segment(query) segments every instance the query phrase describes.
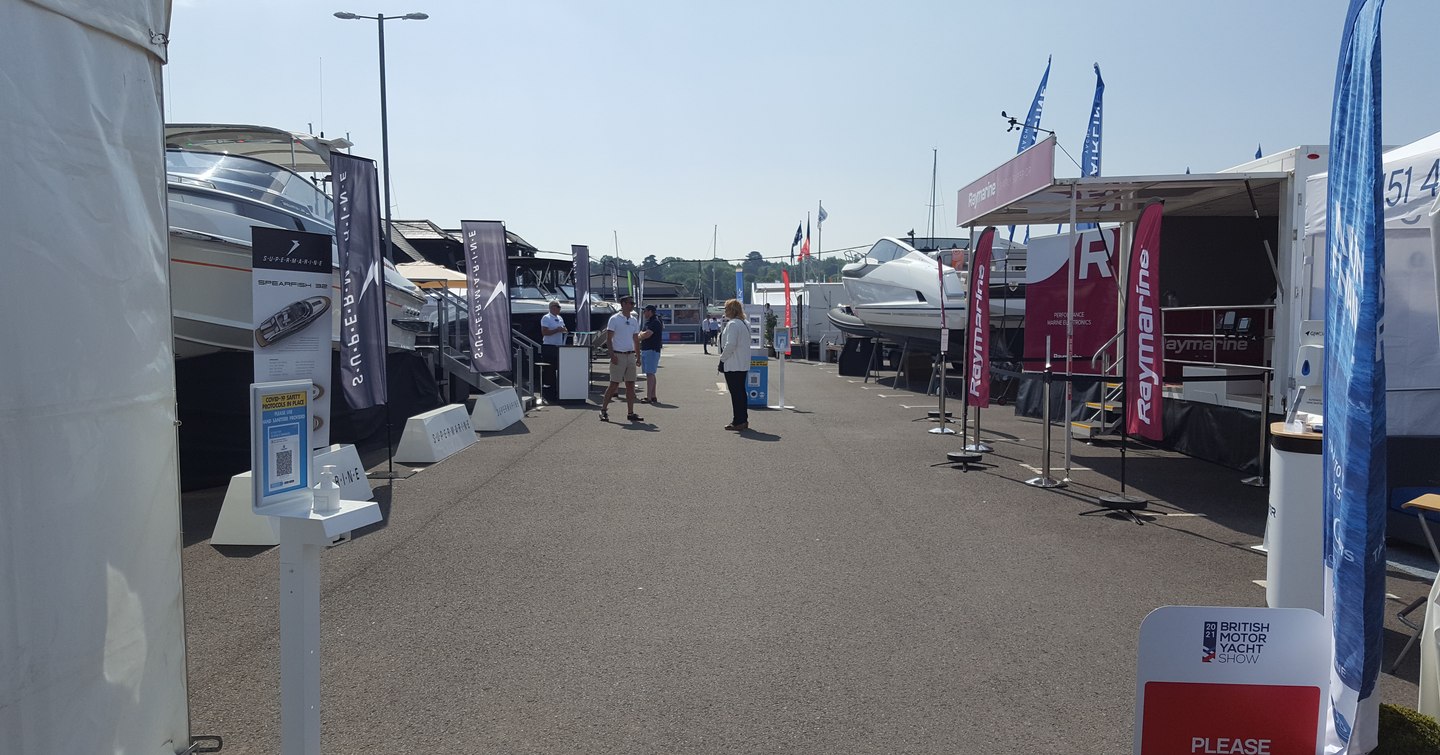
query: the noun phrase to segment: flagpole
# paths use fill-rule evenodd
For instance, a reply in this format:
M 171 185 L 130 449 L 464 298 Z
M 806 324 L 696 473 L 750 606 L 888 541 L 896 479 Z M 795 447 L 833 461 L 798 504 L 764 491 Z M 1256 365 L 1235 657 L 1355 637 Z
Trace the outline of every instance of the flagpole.
M 1075 246 L 1076 242 L 1075 229 L 1077 210 L 1078 179 L 1072 183 L 1070 209 L 1070 225 L 1068 238 L 1067 279 L 1067 311 L 1065 335 L 1065 367 L 1066 377 L 1064 395 L 1064 416 L 1065 428 L 1064 471 L 1063 482 L 1069 482 L 1072 466 L 1072 428 L 1070 420 L 1073 397 L 1074 305 L 1075 296 L 1076 252 Z

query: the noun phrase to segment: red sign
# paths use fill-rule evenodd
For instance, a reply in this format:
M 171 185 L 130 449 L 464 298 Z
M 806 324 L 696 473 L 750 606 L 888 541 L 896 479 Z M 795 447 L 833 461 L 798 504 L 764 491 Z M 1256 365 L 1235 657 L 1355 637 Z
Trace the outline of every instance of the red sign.
M 1265 366 L 1264 336 L 1268 328 L 1267 310 L 1263 308 L 1236 307 L 1231 309 L 1185 309 L 1166 311 L 1164 321 L 1164 358 L 1168 360 L 1206 364 L 1213 363 Z M 1168 373 L 1179 375 L 1179 366 L 1171 366 Z
M 1163 333 L 1159 296 L 1160 237 L 1163 203 L 1153 202 L 1145 206 L 1136 225 L 1127 280 L 1125 393 L 1127 433 L 1154 440 L 1163 440 L 1162 417 Z
M 1312 686 L 1293 686 L 1195 683 L 1152 681 L 1144 685 L 1144 706 L 1140 755 L 1191 753 L 1198 755 L 1315 755 L 1321 690 Z
M 1030 147 L 985 176 L 959 191 L 957 205 L 957 225 L 963 226 L 991 211 L 1050 187 L 1054 180 L 1054 156 L 1056 140 L 1052 135 Z
M 989 295 L 988 291 L 992 246 L 996 228 L 992 226 L 983 230 L 972 254 L 970 281 L 971 303 L 967 328 L 967 346 L 969 353 L 968 393 L 967 398 L 968 405 L 983 408 L 989 406 Z
M 1089 360 L 1117 331 L 1118 284 L 1111 268 L 1110 256 L 1118 249 L 1119 229 L 1088 230 L 1077 235 L 1074 247 L 1070 249 L 1076 277 L 1075 292 L 1073 371 L 1077 374 L 1099 374 L 1101 363 L 1092 368 Z M 1050 355 L 1045 354 L 1046 336 L 1050 337 L 1052 354 L 1064 354 L 1066 341 L 1067 301 L 1066 251 L 1069 246 L 1068 235 L 1032 239 L 1027 252 L 1025 355 L 1031 369 L 1037 369 Z

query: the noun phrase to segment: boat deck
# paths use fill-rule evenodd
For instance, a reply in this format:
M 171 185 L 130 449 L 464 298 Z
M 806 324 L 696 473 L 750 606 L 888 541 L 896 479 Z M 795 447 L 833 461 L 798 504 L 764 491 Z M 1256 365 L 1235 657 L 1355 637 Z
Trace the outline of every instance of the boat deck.
M 1089 511 L 1095 494 L 1118 491 L 1117 450 L 1075 442 L 1073 486 L 1048 492 L 1022 483 L 1037 474 L 1043 426 L 1001 407 L 984 411 L 982 438 L 996 449 L 979 469 L 937 466 L 960 440 L 927 432 L 935 398 L 880 382 L 838 376 L 835 365 L 793 361 L 785 369 L 787 410 L 752 410 L 748 433 L 725 432 L 729 409 L 712 357 L 689 345 L 666 347 L 659 375 L 661 406 L 641 405 L 644 423 L 600 422 L 594 405 L 549 406 L 406 480 L 373 482 L 387 519 L 322 557 L 323 741 L 327 751 L 350 753 L 445 752 L 808 752 L 1125 752 L 1131 748 L 1137 634 L 1147 612 L 1166 604 L 1264 606 L 1265 556 L 1252 548 L 1263 537 L 1267 491 L 1241 485 L 1242 474 L 1168 452 L 1132 449 L 1127 462 L 1130 488 L 1152 499 L 1144 524 Z M 278 550 L 210 546 L 218 494 L 187 495 L 183 553 L 192 733 L 223 736 L 226 754 L 279 752 Z M 1430 587 L 1424 577 L 1390 571 L 1385 669 L 1409 636 L 1393 614 Z M 1396 674 L 1379 678 L 1381 701 L 1414 706 L 1419 653 L 1412 651 Z M 1064 438 L 1058 425 L 1053 434 L 1057 466 Z

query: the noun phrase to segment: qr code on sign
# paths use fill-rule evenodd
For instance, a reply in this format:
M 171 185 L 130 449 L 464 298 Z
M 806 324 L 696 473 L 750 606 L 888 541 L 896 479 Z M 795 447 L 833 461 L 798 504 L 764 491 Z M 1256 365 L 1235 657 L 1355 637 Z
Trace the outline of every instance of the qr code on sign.
M 290 449 L 286 449 L 275 452 L 275 474 L 279 476 L 287 476 L 293 474 L 293 458 L 294 452 Z

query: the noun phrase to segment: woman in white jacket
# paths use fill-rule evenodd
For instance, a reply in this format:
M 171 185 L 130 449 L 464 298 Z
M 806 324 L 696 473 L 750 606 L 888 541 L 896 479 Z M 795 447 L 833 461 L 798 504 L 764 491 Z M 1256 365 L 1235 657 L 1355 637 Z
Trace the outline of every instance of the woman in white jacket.
M 748 430 L 748 410 L 745 385 L 750 366 L 750 330 L 745 320 L 743 305 L 736 299 L 729 299 L 724 306 L 724 313 L 727 320 L 720 332 L 720 362 L 732 403 L 732 422 L 724 429 L 735 431 Z

